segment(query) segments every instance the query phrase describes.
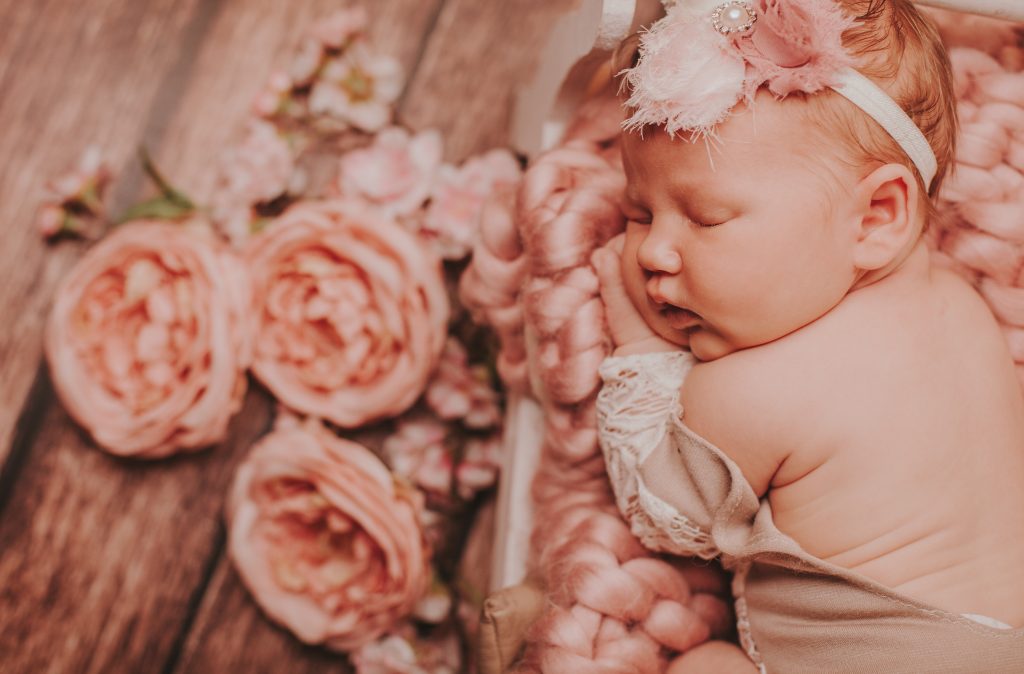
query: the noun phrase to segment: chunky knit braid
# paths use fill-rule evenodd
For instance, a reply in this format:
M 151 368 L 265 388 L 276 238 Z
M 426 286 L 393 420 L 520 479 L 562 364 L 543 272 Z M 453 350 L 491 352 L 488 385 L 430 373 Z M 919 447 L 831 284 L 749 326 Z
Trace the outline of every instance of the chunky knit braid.
M 463 293 L 478 314 L 493 314 L 496 306 L 511 316 L 510 299 L 518 293 L 523 329 L 520 335 L 510 319 L 501 333 L 505 362 L 521 363 L 526 346 L 528 379 L 545 412 L 545 432 L 540 465 L 532 489 L 535 511 L 531 575 L 546 591 L 550 607 L 529 635 L 527 651 L 517 670 L 525 672 L 663 672 L 670 656 L 732 629 L 723 576 L 717 569 L 659 560 L 637 542 L 616 509 L 597 442 L 594 403 L 600 384 L 597 369 L 610 350 L 597 281 L 589 262 L 591 253 L 624 227 L 619 205 L 624 179 L 614 143 L 622 113 L 615 98 L 605 96 L 585 105 L 562 145 L 536 159 L 525 174 L 514 208 L 519 235 L 486 233 L 462 282 Z M 500 276 L 511 285 L 483 290 L 483 286 Z M 516 268 L 517 273 L 496 274 L 489 266 L 495 260 L 503 261 L 498 270 Z M 522 368 L 515 367 L 510 386 L 523 385 Z M 488 248 L 477 256 L 490 240 L 504 243 L 505 249 Z M 499 221 L 496 215 L 484 229 Z

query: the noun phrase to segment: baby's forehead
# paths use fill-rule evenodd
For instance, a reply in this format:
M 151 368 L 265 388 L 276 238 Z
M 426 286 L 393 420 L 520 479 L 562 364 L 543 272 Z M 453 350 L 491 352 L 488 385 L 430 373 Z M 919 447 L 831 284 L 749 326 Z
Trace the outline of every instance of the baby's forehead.
M 835 153 L 812 128 L 813 123 L 802 110 L 770 96 L 759 96 L 752 105 L 738 105 L 728 119 L 717 126 L 706 136 L 690 133 L 669 135 L 663 126 L 648 126 L 639 131 L 624 133 L 622 145 L 623 158 L 628 178 L 637 178 L 646 173 L 666 171 L 680 172 L 691 176 L 724 180 L 768 180 L 788 170 L 806 169 L 810 158 L 818 162 L 829 161 Z

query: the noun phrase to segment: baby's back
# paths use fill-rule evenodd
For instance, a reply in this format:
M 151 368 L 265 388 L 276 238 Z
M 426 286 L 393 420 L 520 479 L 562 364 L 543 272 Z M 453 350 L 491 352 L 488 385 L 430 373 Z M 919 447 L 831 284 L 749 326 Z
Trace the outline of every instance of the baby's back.
M 951 271 L 922 269 L 854 291 L 826 316 L 778 341 L 696 366 L 689 380 L 704 386 L 744 387 L 743 396 L 718 390 L 715 400 L 744 400 L 744 409 L 733 410 L 765 433 L 764 446 L 785 456 L 767 489 L 775 524 L 814 556 L 856 571 L 909 596 L 951 612 L 983 614 L 1020 627 L 1024 621 L 1024 398 L 999 328 L 981 298 Z M 750 391 L 762 391 L 764 405 L 751 398 Z M 746 373 L 741 379 L 726 373 L 725 368 Z M 687 424 L 707 427 L 687 414 Z M 756 419 L 759 413 L 773 416 L 770 421 Z M 728 454 L 728 442 L 718 445 Z

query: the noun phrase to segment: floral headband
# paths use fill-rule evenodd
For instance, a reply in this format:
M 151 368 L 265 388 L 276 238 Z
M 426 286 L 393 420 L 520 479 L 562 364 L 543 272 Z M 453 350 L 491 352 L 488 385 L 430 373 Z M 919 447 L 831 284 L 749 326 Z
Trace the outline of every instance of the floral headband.
M 622 125 L 628 131 L 652 124 L 665 126 L 670 135 L 678 131 L 691 131 L 700 136 L 712 135 L 715 126 L 725 120 L 739 101 L 751 102 L 762 84 L 780 99 L 794 92 L 814 93 L 831 87 L 873 118 L 896 140 L 916 166 L 928 188 L 938 170 L 935 155 L 920 129 L 886 92 L 852 67 L 854 61 L 842 45 L 842 33 L 854 24 L 836 3 L 829 0 L 764 0 L 723 2 L 719 0 L 662 0 L 669 12 L 641 36 L 640 58 L 635 66 L 624 71 L 623 85 L 629 84 L 631 95 L 625 104 L 635 111 Z

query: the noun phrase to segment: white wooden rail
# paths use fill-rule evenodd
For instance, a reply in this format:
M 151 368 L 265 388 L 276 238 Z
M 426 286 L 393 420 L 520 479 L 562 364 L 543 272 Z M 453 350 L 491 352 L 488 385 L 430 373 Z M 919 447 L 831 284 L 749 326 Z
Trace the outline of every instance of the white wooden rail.
M 593 77 L 619 41 L 642 26 L 648 25 L 663 14 L 661 0 L 580 0 L 576 7 L 553 25 L 536 74 L 518 93 L 512 113 L 511 141 L 518 150 L 531 157 L 555 144 L 562 135 Z M 498 493 L 496 545 L 491 577 L 492 590 L 496 590 L 521 582 L 524 577 L 532 521 L 530 505 L 530 484 L 536 468 L 542 437 L 542 418 L 538 403 L 526 396 L 516 396 L 510 403 L 506 420 L 505 461 Z M 1024 0 L 916 0 L 918 4 L 1024 22 Z

